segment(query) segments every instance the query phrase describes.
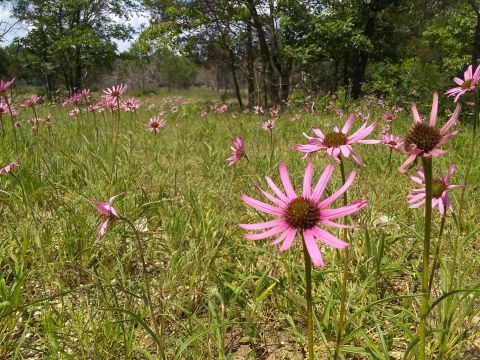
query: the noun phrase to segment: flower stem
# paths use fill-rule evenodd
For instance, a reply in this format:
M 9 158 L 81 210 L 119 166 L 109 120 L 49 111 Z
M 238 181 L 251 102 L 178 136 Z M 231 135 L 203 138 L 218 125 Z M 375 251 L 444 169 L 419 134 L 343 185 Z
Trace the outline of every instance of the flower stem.
M 13 131 L 15 140 L 15 147 L 17 151 L 18 149 L 18 142 L 15 124 L 15 121 L 11 106 L 10 101 L 9 103 L 8 96 L 4 94 L 4 98 L 6 103 L 9 110 L 11 121 Z M 13 99 L 13 96 L 12 97 Z
M 308 355 L 307 360 L 314 360 L 313 335 L 313 315 L 312 292 L 312 265 L 311 261 L 310 256 L 306 247 L 305 241 L 302 233 L 302 239 L 304 258 L 305 269 L 306 287 L 307 314 L 307 326 L 308 348 Z
M 476 136 L 476 131 L 479 113 L 479 89 L 477 88 L 474 92 L 474 106 L 473 125 L 473 129 L 471 141 L 470 149 L 468 153 L 469 161 L 467 161 L 467 166 L 464 181 L 465 187 L 462 188 L 460 198 L 459 214 L 458 218 L 460 227 L 462 230 L 464 225 L 463 222 L 463 211 L 465 203 L 464 198 L 468 182 L 470 175 L 472 164 L 474 161 L 475 156 Z
M 431 294 L 431 290 L 436 269 L 438 262 L 438 258 L 440 251 L 442 239 L 443 231 L 444 230 L 445 220 L 446 216 L 442 216 L 439 233 L 438 237 L 438 241 L 436 246 L 435 253 L 434 261 L 432 266 L 432 270 L 430 276 L 428 292 Z
M 389 159 L 389 171 L 391 174 L 392 170 L 392 156 L 393 148 L 390 148 Z
M 430 245 L 431 229 L 432 207 L 432 159 L 428 158 L 422 157 L 422 161 L 425 178 L 426 201 L 425 204 L 425 219 L 424 242 L 423 256 L 422 273 L 422 295 L 420 311 L 419 338 L 419 347 L 418 360 L 426 360 L 426 345 L 427 323 L 427 314 L 430 300 L 429 285 L 429 267 Z
M 339 358 L 341 345 L 344 332 L 345 317 L 346 309 L 346 297 L 348 277 L 349 256 L 350 252 L 348 246 L 345 250 L 344 258 L 343 271 L 343 277 L 341 287 L 340 300 L 340 304 L 339 319 L 337 336 L 334 357 L 335 360 Z M 344 165 L 343 157 L 340 157 L 340 167 L 342 180 L 342 184 L 346 183 L 346 177 Z M 343 195 L 343 205 L 346 206 L 348 201 L 346 191 Z M 348 235 L 347 230 L 345 227 L 343 230 L 343 238 L 346 242 Z M 344 219 L 344 223 L 346 226 L 347 222 L 346 216 Z
M 163 320 L 160 324 L 160 329 L 157 323 L 154 311 L 153 306 L 151 295 L 151 290 L 150 283 L 148 275 L 143 246 L 142 246 L 140 238 L 138 231 L 133 223 L 126 217 L 120 216 L 120 219 L 130 226 L 134 230 L 136 243 L 138 248 L 139 253 L 145 280 L 145 295 L 146 295 L 150 313 L 155 333 L 154 341 L 155 341 L 157 346 L 157 350 L 162 360 L 166 359 L 164 348 L 163 339 Z
M 270 165 L 272 162 L 274 154 L 273 137 L 273 131 L 271 128 L 270 133 L 270 151 L 271 149 L 270 158 Z

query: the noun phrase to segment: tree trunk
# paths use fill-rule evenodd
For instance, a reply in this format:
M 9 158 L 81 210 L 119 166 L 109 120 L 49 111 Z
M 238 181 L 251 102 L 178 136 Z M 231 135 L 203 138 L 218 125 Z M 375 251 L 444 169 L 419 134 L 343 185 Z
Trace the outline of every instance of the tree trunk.
M 471 62 L 474 69 L 474 71 L 478 63 L 478 59 L 480 54 L 480 13 L 477 8 L 477 19 L 474 36 L 473 43 L 472 55 L 472 59 Z
M 231 49 L 229 50 L 230 54 L 230 63 L 231 69 L 234 85 L 234 87 L 238 103 L 241 109 L 242 107 L 243 109 L 243 103 L 240 90 L 236 73 L 235 64 L 235 55 L 234 53 Z
M 253 43 L 253 37 L 251 25 L 247 23 L 247 43 L 246 47 L 247 59 L 247 78 L 248 100 L 248 107 L 253 108 L 255 101 L 255 97 L 254 66 Z

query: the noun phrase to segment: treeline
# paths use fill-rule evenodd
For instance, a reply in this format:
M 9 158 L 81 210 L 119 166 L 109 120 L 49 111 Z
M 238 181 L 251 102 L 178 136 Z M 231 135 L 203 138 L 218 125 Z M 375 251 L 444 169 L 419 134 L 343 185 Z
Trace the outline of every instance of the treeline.
M 0 51 L 0 75 L 15 75 L 29 83 L 43 86 L 50 97 L 60 89 L 72 93 L 78 88 L 101 86 L 115 80 L 131 81 L 139 89 L 161 86 L 185 87 L 197 84 L 231 89 L 241 106 L 257 103 L 280 104 L 294 92 L 305 96 L 341 92 L 356 99 L 366 92 L 388 97 L 400 94 L 430 95 L 433 89 L 443 91 L 459 71 L 478 58 L 480 37 L 480 3 L 475 0 L 310 0 L 145 0 L 141 3 L 130 0 L 98 1 L 76 0 L 44 1 L 17 0 L 12 3 L 14 16 L 29 26 L 28 34 Z M 125 21 L 137 11 L 149 14 L 150 22 L 127 53 L 117 54 L 114 40 L 130 40 L 135 32 Z

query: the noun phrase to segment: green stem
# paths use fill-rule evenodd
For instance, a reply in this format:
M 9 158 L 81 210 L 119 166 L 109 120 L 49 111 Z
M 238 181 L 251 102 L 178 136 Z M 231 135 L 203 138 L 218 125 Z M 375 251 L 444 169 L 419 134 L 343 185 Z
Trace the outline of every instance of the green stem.
M 274 154 L 273 137 L 273 131 L 271 128 L 270 133 L 270 146 L 271 150 L 270 157 L 270 164 L 272 163 Z
M 308 349 L 308 355 L 307 360 L 314 360 L 314 350 L 313 343 L 314 345 L 313 336 L 313 313 L 312 290 L 312 265 L 310 257 L 302 233 L 302 239 L 304 258 L 305 271 L 306 287 L 307 315 L 307 327 Z
M 344 332 L 345 319 L 346 307 L 346 298 L 348 278 L 349 257 L 350 253 L 348 246 L 345 250 L 343 269 L 343 277 L 341 286 L 340 301 L 339 321 L 338 328 L 334 357 L 335 360 L 339 358 L 341 345 Z M 343 157 L 340 157 L 340 166 L 342 181 L 343 185 L 346 181 L 346 177 L 344 164 Z M 348 201 L 347 195 L 346 191 L 343 195 L 343 205 L 346 206 Z M 346 242 L 348 235 L 347 230 L 345 227 L 343 230 L 343 238 Z M 344 224 L 347 225 L 347 219 L 345 216 L 344 220 Z
M 392 156 L 393 148 L 390 148 L 389 159 L 389 171 L 391 174 L 392 170 Z
M 139 253 L 145 280 L 145 292 L 154 329 L 156 337 L 154 340 L 157 346 L 157 350 L 162 360 L 166 359 L 164 348 L 163 339 L 163 321 L 160 322 L 160 328 L 157 321 L 154 311 L 151 295 L 151 290 L 150 283 L 148 275 L 143 246 L 142 246 L 140 238 L 138 231 L 133 223 L 126 217 L 120 216 L 120 219 L 131 227 L 135 234 L 135 238 Z M 162 314 L 163 314 L 163 309 L 161 310 Z
M 18 152 L 18 143 L 14 116 L 12 110 L 11 105 L 8 99 L 8 97 L 5 93 L 4 98 L 6 103 L 9 110 L 11 121 L 13 131 L 15 140 L 15 147 Z M 13 99 L 13 96 L 12 97 Z
M 430 295 L 431 294 L 431 290 L 436 269 L 438 263 L 438 259 L 440 251 L 442 239 L 446 216 L 442 216 L 439 233 L 438 237 L 438 241 L 436 246 L 435 253 L 434 261 L 432 266 L 432 270 L 430 276 L 428 291 Z
M 479 89 L 477 88 L 474 92 L 474 106 L 473 125 L 473 129 L 471 141 L 470 149 L 468 153 L 469 161 L 467 161 L 467 166 L 464 180 L 463 184 L 467 185 L 469 180 L 471 170 L 475 157 L 476 135 L 476 131 L 479 113 Z M 465 203 L 464 198 L 467 186 L 462 188 L 460 198 L 459 214 L 458 218 L 460 227 L 462 230 L 464 226 L 463 221 L 463 211 Z
M 425 178 L 425 191 L 426 195 L 425 210 L 425 220 L 424 243 L 423 255 L 422 274 L 422 295 L 420 311 L 419 338 L 419 345 L 418 360 L 426 360 L 426 345 L 427 323 L 427 315 L 430 301 L 429 284 L 429 264 L 430 248 L 431 228 L 432 206 L 432 159 L 428 158 L 422 157 L 422 161 Z

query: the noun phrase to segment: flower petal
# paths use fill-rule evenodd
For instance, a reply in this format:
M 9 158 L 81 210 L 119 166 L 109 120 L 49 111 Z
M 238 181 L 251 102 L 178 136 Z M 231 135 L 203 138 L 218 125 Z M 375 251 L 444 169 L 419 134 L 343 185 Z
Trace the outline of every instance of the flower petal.
M 284 212 L 282 209 L 273 206 L 252 198 L 246 195 L 242 195 L 241 198 L 244 202 L 257 210 L 268 214 L 280 216 L 283 216 Z
M 334 193 L 330 196 L 319 203 L 320 210 L 327 207 L 345 193 L 352 184 L 354 180 L 356 175 L 356 171 L 354 170 L 353 170 L 343 185 Z
M 279 168 L 280 176 L 281 180 L 286 193 L 289 200 L 293 200 L 293 199 L 297 198 L 297 196 L 295 192 L 289 177 L 288 171 L 285 163 L 283 161 L 279 164 Z
M 304 178 L 302 196 L 307 197 L 311 196 L 311 188 L 314 166 L 312 163 L 308 163 L 305 171 Z
M 303 233 L 304 241 L 311 260 L 314 265 L 318 267 L 322 267 L 325 265 L 318 247 L 312 232 L 306 229 Z
M 317 237 L 324 243 L 329 246 L 338 249 L 343 249 L 349 246 L 348 245 L 345 241 L 344 241 L 338 238 L 326 231 L 317 226 L 315 226 L 312 231 L 313 234 Z
M 317 201 L 319 201 L 320 197 L 322 196 L 329 181 L 332 175 L 334 169 L 334 165 L 328 164 L 318 181 L 313 191 L 311 196 L 312 200 Z

